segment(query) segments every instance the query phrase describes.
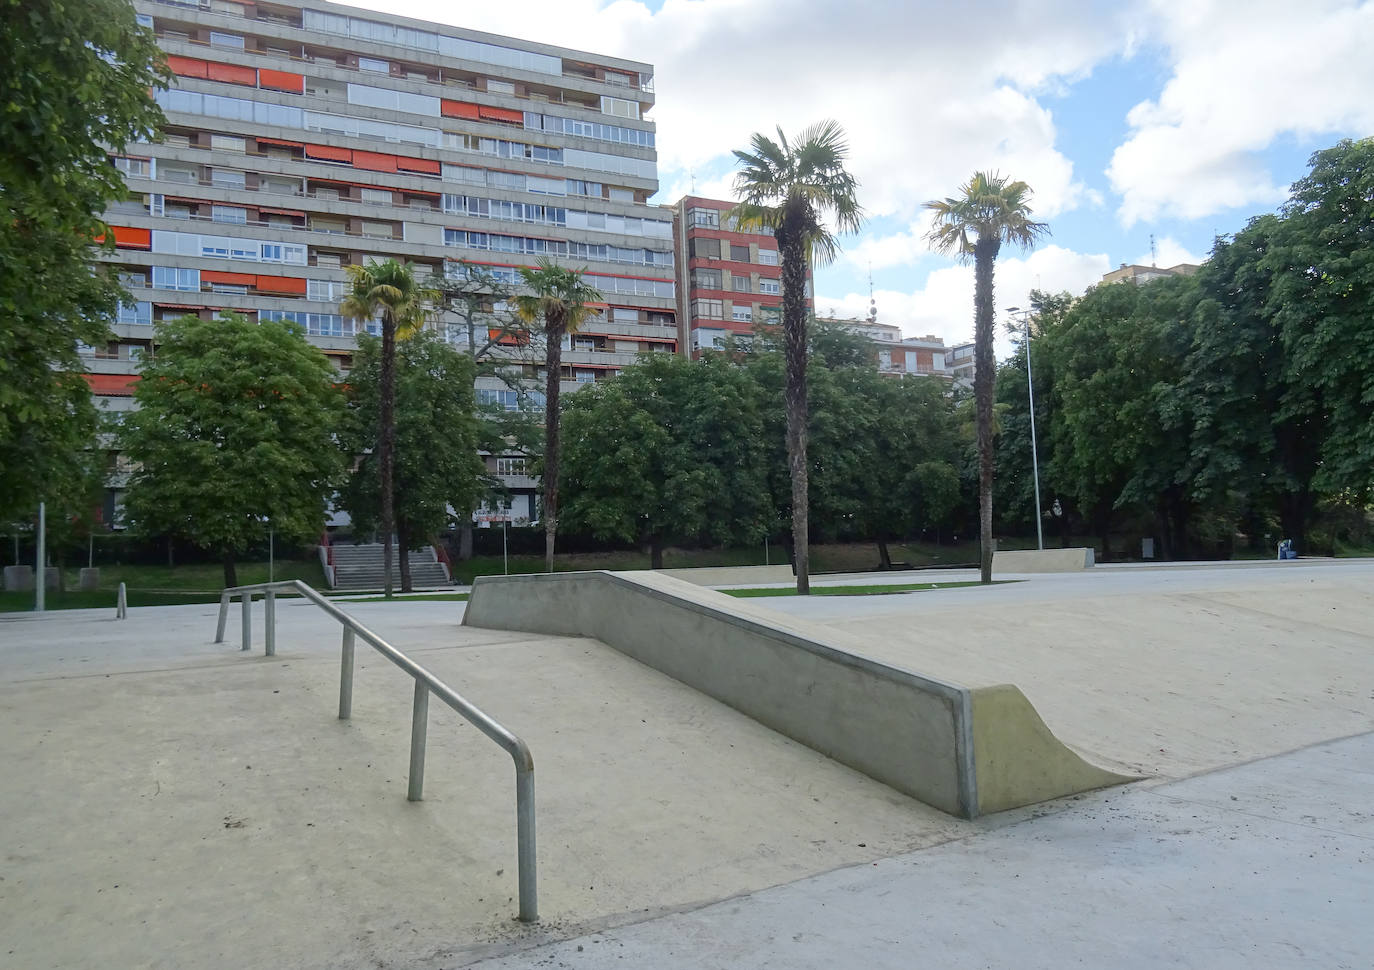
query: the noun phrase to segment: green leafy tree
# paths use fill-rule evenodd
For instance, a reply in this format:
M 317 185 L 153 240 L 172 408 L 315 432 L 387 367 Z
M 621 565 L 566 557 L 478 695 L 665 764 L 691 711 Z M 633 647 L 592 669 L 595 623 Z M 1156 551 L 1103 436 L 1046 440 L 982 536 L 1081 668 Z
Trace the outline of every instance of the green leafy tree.
M 93 445 L 97 417 L 80 370 L 77 343 L 103 345 L 122 293 L 114 275 L 97 267 L 95 240 L 106 230 L 99 216 L 108 204 L 125 196 L 123 179 L 108 161 L 107 151 L 120 151 L 129 142 L 153 137 L 163 117 L 149 91 L 166 86 L 167 74 L 151 32 L 139 27 L 127 0 L 50 0 L 40 3 L 4 0 L 0 8 L 0 186 L 0 414 L 0 521 L 34 515 L 37 502 L 82 476 L 83 451 Z
M 395 378 L 396 342 L 419 331 L 429 317 L 430 309 L 440 298 L 437 292 L 424 286 L 417 280 L 414 265 L 389 259 L 379 263 L 371 260 L 366 266 L 352 265 L 347 268 L 351 288 L 340 304 L 341 314 L 356 320 L 370 320 L 380 317 L 381 328 L 377 449 L 380 498 L 379 522 L 382 535 L 384 570 L 384 595 L 389 598 L 393 592 L 392 565 L 392 541 L 395 524 L 393 487 L 396 439 L 395 403 L 396 399 Z
M 305 341 L 300 325 L 284 322 L 254 323 L 237 314 L 224 313 L 216 321 L 187 316 L 157 326 L 157 356 L 145 359 L 134 393 L 138 409 L 127 414 L 117 434 L 121 449 L 135 465 L 124 501 L 129 527 L 145 535 L 181 538 L 222 555 L 226 586 L 236 585 L 235 557 L 264 537 L 269 526 L 280 536 L 303 542 L 320 534 L 327 504 L 341 474 L 342 456 L 329 442 L 341 419 L 343 396 L 334 386 L 335 372 L 325 356 Z
M 394 467 L 394 506 L 402 592 L 413 590 L 408 553 L 456 523 L 469 522 L 484 484 L 483 464 L 478 456 L 479 423 L 475 413 L 472 358 L 450 347 L 432 332 L 421 332 L 397 346 L 396 417 L 397 455 Z M 380 518 L 379 449 L 375 448 L 380 406 L 380 340 L 363 334 L 349 379 L 350 412 L 341 440 L 347 455 L 362 455 L 341 496 L 359 532 L 375 529 Z
M 562 341 L 565 335 L 575 333 L 585 321 L 599 312 L 591 305 L 601 299 L 601 293 L 583 280 L 583 271 L 561 267 L 549 260 L 540 258 L 537 267 L 520 267 L 522 282 L 533 292 L 515 296 L 516 313 L 525 323 L 542 325 L 546 340 L 545 365 L 547 371 L 545 397 L 545 429 L 541 475 L 543 492 L 543 515 L 546 535 L 546 567 L 552 573 L 558 520 L 558 495 L 561 370 Z
M 652 568 L 662 568 L 664 544 L 674 538 L 752 545 L 765 537 L 770 515 L 759 454 L 762 432 L 756 397 L 745 372 L 718 356 L 694 362 L 670 354 L 655 354 L 625 370 L 613 381 L 599 382 L 573 396 L 565 409 L 563 454 L 564 523 L 602 538 L 637 542 L 649 547 Z
M 834 259 L 838 247 L 835 233 L 856 232 L 862 223 L 862 210 L 857 200 L 857 181 L 845 168 L 847 149 L 843 128 L 834 121 L 824 121 L 804 129 L 795 143 L 790 143 L 779 127 L 776 141 L 758 132 L 752 136 L 750 150 L 733 152 L 742 167 L 735 177 L 735 189 L 742 202 L 732 210 L 733 218 L 744 229 L 771 229 L 779 245 L 782 292 L 782 326 L 786 365 L 787 454 L 791 486 L 793 553 L 798 594 L 809 594 L 809 487 L 807 449 L 808 417 L 807 359 L 808 341 L 806 290 L 808 266 L 824 265 Z
M 1046 224 L 1032 221 L 1029 201 L 1032 193 L 1026 183 L 991 173 L 977 171 L 956 197 L 925 203 L 935 218 L 928 237 L 935 250 L 973 260 L 975 276 L 975 372 L 974 389 L 977 423 L 982 583 L 990 583 L 993 546 L 993 485 L 994 459 L 993 418 L 995 367 L 993 348 L 995 260 L 1004 244 L 1027 249 L 1048 232 Z
M 1293 185 L 1289 202 L 1280 211 L 1288 230 L 1268 255 L 1272 265 L 1278 268 L 1270 306 L 1291 365 L 1287 374 L 1289 391 L 1281 415 L 1312 413 L 1324 426 L 1316 484 L 1327 495 L 1342 493 L 1366 502 L 1374 492 L 1374 297 L 1374 136 L 1356 141 L 1346 140 L 1311 157 L 1309 173 Z M 1297 390 L 1310 388 L 1309 402 L 1294 401 Z

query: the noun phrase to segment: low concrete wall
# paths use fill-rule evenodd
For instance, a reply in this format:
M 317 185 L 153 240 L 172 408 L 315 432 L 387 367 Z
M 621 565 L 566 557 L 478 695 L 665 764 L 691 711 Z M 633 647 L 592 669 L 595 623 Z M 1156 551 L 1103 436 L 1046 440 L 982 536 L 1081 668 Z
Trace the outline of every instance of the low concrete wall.
M 655 570 L 655 573 L 683 580 L 698 586 L 714 586 L 789 583 L 795 579 L 791 566 L 787 564 L 782 565 L 721 567 L 704 567 Z
M 976 692 L 869 659 L 831 631 L 751 607 L 734 598 L 662 574 L 589 572 L 478 578 L 466 608 L 463 624 L 546 634 L 590 636 L 722 702 L 789 737 L 943 811 L 966 817 L 1109 784 L 1096 769 L 1077 758 L 1052 736 L 1013 686 L 1000 693 Z M 1005 719 L 1005 724 L 978 730 L 975 719 L 975 697 L 987 717 Z M 986 799 L 980 795 L 980 763 L 989 774 L 990 790 Z M 1046 781 L 1039 770 L 1046 764 L 1056 766 Z
M 1095 565 L 1094 549 L 1087 547 L 1074 547 L 1038 550 L 1018 550 L 996 551 L 993 558 L 992 569 L 994 573 L 1046 573 L 1080 571 Z

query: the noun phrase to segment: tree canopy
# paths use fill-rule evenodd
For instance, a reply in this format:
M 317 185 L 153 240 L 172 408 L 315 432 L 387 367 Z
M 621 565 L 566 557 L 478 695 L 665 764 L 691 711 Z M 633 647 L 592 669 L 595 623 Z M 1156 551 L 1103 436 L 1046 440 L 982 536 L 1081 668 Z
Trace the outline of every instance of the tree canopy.
M 83 450 L 93 445 L 96 419 L 88 387 L 79 375 L 78 343 L 103 346 L 122 293 L 114 274 L 97 270 L 95 241 L 105 230 L 99 216 L 109 203 L 125 197 L 123 180 L 106 155 L 133 141 L 152 139 L 163 115 L 149 93 L 168 78 L 151 32 L 138 26 L 128 0 L 54 0 L 38 3 L 3 0 L 0 11 L 0 203 L 0 393 L 0 520 L 33 515 L 38 501 L 82 476 Z
M 337 429 L 343 405 L 334 370 L 324 355 L 305 341 L 301 326 L 287 322 L 253 322 L 238 314 L 226 313 L 211 321 L 188 316 L 158 325 L 155 357 L 145 358 L 135 390 L 137 409 L 127 414 L 118 432 L 118 444 L 134 465 L 125 499 L 125 518 L 130 528 L 145 535 L 183 538 L 202 548 L 219 550 L 225 563 L 226 585 L 235 585 L 233 558 L 265 538 L 269 527 L 279 535 L 302 542 L 318 536 L 323 529 L 325 508 L 342 474 L 342 452 L 327 444 Z

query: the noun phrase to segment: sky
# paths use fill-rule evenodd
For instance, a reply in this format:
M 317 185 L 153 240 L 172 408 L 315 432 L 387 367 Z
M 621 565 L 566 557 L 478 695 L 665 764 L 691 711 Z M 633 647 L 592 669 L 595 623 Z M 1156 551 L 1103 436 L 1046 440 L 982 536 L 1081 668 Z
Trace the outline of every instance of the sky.
M 1374 135 L 1374 0 L 878 0 L 508 0 L 499 4 L 403 0 L 354 0 L 354 5 L 653 64 L 660 192 L 654 201 L 671 203 L 686 193 L 732 199 L 733 149 L 746 148 L 754 131 L 795 133 L 829 117 L 843 125 L 866 222 L 860 234 L 843 237 L 839 260 L 816 272 L 816 307 L 821 315 L 862 316 L 868 312 L 870 272 L 879 318 L 913 336 L 932 334 L 952 343 L 972 338 L 972 268 L 928 250 L 924 201 L 954 195 L 975 170 L 992 170 L 1029 183 L 1035 217 L 1048 223 L 1051 235 L 1031 253 L 1004 251 L 996 270 L 998 308 L 1027 306 L 1031 288 L 1079 294 L 1119 263 L 1171 265 L 1204 260 L 1216 235 L 1236 232 L 1251 217 L 1277 208 L 1313 153 L 1345 137 Z

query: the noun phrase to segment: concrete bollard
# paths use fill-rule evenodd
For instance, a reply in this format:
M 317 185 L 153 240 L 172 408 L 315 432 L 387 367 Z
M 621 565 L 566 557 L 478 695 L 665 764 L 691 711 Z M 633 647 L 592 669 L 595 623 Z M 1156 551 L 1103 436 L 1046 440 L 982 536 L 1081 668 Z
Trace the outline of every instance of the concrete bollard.
M 14 565 L 4 567 L 4 588 L 8 591 L 16 592 L 31 591 L 35 589 L 33 568 L 28 565 Z

